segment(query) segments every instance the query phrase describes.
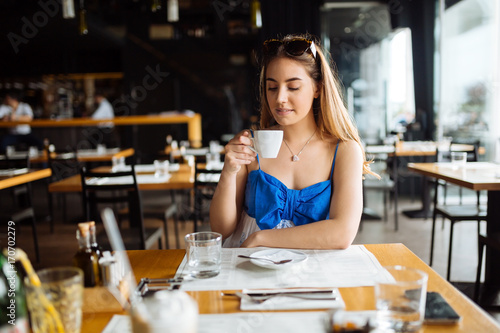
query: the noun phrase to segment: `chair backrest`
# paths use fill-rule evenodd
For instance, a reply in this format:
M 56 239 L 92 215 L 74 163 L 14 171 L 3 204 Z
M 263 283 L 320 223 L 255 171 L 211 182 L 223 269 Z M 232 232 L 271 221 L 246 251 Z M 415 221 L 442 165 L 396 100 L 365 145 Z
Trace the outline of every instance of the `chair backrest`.
M 30 168 L 31 164 L 31 162 L 29 154 L 25 154 L 27 155 L 23 157 L 12 158 L 7 154 L 2 155 L 2 156 L 0 160 L 0 169 L 22 168 Z
M 203 212 L 206 211 L 212 198 L 219 180 L 221 172 L 221 169 L 207 169 L 206 164 L 202 163 L 195 163 L 195 167 L 194 188 L 195 198 L 194 207 L 195 231 L 197 231 L 197 223 L 199 220 L 203 220 Z M 204 201 L 205 199 L 208 205 L 204 206 Z
M 454 144 L 462 144 L 471 145 L 473 146 L 473 150 L 465 150 L 462 152 L 467 152 L 467 161 L 470 162 L 475 162 L 479 161 L 479 154 L 480 140 L 478 139 L 455 139 L 451 142 L 450 149 L 451 149 Z M 453 149 L 453 151 L 459 151 L 461 150 L 457 150 Z
M 123 204 L 128 206 L 129 221 L 130 227 L 138 229 L 141 242 L 141 248 L 145 249 L 146 242 L 141 199 L 140 193 L 138 187 L 134 164 L 130 170 L 117 172 L 100 172 L 90 171 L 85 167 L 81 167 L 82 199 L 86 220 L 100 220 L 100 215 L 99 206 L 104 206 L 101 210 L 107 207 L 113 208 L 114 205 Z
M 479 161 L 479 154 L 480 140 L 476 139 L 471 140 L 459 139 L 455 139 L 451 143 L 449 149 L 445 151 L 440 151 L 438 146 L 436 154 L 438 162 L 449 162 L 451 159 L 451 152 L 467 152 L 467 162 L 475 162 Z M 469 145 L 473 146 L 473 150 L 463 150 L 457 149 L 457 145 Z
M 76 152 L 71 150 L 67 151 L 56 151 L 53 149 L 46 149 L 45 151 L 49 167 L 52 172 L 51 180 L 54 181 L 60 180 L 76 175 L 80 172 L 81 164 L 77 158 Z

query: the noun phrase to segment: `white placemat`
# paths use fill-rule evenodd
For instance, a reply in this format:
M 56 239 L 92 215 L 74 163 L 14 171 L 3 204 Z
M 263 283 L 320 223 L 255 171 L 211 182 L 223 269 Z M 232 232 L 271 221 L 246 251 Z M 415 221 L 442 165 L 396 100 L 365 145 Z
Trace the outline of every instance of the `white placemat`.
M 292 265 L 287 269 L 268 269 L 254 265 L 250 260 L 236 257 L 240 254 L 248 255 L 267 248 L 222 248 L 222 256 L 221 271 L 218 276 L 207 279 L 195 279 L 187 280 L 181 285 L 181 290 L 240 290 L 244 289 L 285 288 L 303 287 L 308 288 L 373 286 L 377 280 L 388 281 L 385 271 L 374 255 L 362 245 L 352 245 L 346 250 L 301 250 L 308 255 L 308 259 L 296 265 Z M 185 257 L 177 270 L 176 277 L 190 276 Z

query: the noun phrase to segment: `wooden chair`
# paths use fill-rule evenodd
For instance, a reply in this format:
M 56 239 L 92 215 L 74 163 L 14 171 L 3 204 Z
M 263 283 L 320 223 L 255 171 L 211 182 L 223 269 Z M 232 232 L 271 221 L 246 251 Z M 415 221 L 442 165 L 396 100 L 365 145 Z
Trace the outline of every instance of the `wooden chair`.
M 480 201 L 480 192 L 476 190 L 476 203 L 466 205 L 458 204 L 439 204 L 439 187 L 447 188 L 446 182 L 434 181 L 434 203 L 432 229 L 430 255 L 430 261 L 429 265 L 432 266 L 433 261 L 435 234 L 435 227 L 437 216 L 442 216 L 443 220 L 447 219 L 450 220 L 450 228 L 448 254 L 447 273 L 446 278 L 450 281 L 452 250 L 454 226 L 456 222 L 465 221 L 477 221 L 478 236 L 480 232 L 480 221 L 486 221 L 487 212 L 486 211 L 486 205 L 482 205 Z M 478 153 L 479 143 L 476 144 L 473 152 L 468 153 L 468 161 L 477 161 L 478 157 Z
M 100 221 L 100 215 L 99 206 L 112 207 L 119 204 L 128 206 L 128 213 L 129 228 L 120 228 L 124 243 L 127 250 L 149 249 L 157 242 L 160 249 L 162 248 L 162 243 L 163 227 L 159 226 L 153 228 L 145 227 L 142 208 L 142 203 L 140 193 L 138 187 L 134 166 L 132 165 L 130 171 L 112 172 L 98 172 L 88 171 L 84 166 L 81 170 L 82 192 L 83 209 L 87 220 L 91 220 Z M 99 242 L 104 249 L 110 249 L 109 243 L 106 237 L 101 237 L 102 233 L 99 236 Z

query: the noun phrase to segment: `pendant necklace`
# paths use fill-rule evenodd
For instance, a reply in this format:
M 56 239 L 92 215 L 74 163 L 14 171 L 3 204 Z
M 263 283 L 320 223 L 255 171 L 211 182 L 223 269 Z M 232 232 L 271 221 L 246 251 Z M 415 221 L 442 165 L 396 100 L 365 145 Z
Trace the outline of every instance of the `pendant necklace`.
M 291 153 L 292 155 L 292 162 L 300 161 L 299 156 L 307 145 L 311 140 L 314 136 L 317 130 L 317 128 L 316 128 L 312 135 L 307 141 L 299 152 L 296 154 L 292 151 L 285 139 L 283 139 L 284 142 Z

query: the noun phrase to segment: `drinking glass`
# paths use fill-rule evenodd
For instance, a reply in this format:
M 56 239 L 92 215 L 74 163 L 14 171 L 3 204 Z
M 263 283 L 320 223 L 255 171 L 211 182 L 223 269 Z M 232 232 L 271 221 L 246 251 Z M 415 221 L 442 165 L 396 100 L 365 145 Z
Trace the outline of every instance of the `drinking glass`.
M 221 163 L 220 162 L 220 154 L 218 153 L 207 153 L 206 156 L 206 168 L 209 170 L 218 168 Z
M 465 152 L 451 152 L 451 161 L 453 169 L 457 169 L 461 168 L 465 166 L 467 161 L 467 153 Z
M 377 313 L 377 326 L 382 330 L 386 330 L 398 332 L 411 332 L 418 331 L 421 327 L 424 319 L 428 274 L 419 270 L 402 266 L 391 266 L 389 267 L 384 267 L 388 274 L 390 281 L 379 282 L 375 284 L 375 294 Z
M 97 154 L 105 154 L 106 152 L 106 145 L 104 144 L 97 144 Z
M 190 275 L 197 278 L 210 278 L 218 275 L 220 271 L 221 261 L 221 255 L 222 235 L 215 232 L 196 232 L 185 235 L 185 238 L 188 268 Z
M 66 333 L 80 333 L 82 318 L 83 288 L 83 271 L 76 267 L 58 267 L 41 270 L 37 272 L 41 282 L 41 286 L 34 286 L 26 276 L 25 283 L 27 304 L 30 316 L 33 333 L 43 333 L 56 332 L 59 325 L 61 325 Z M 53 310 L 47 305 L 53 305 Z
M 125 157 L 119 157 L 113 156 L 112 159 L 112 171 L 119 171 L 124 169 L 125 165 Z
M 160 177 L 168 175 L 169 171 L 169 161 L 167 160 L 162 161 L 158 160 L 156 160 L 154 161 L 155 171 L 155 177 Z

